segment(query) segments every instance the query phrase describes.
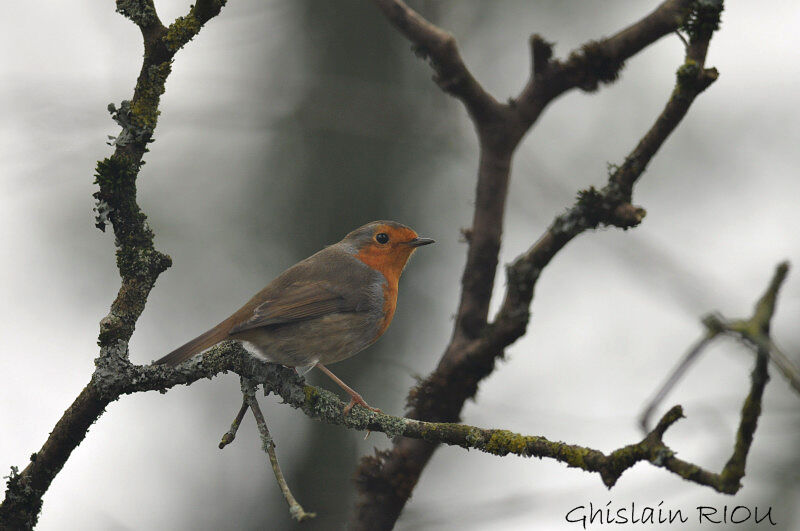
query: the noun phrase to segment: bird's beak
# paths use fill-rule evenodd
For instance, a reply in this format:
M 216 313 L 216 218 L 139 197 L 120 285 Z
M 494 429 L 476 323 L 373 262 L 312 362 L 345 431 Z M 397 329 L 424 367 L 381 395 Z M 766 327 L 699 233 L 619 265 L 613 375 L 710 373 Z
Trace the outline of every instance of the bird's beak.
M 418 237 L 404 243 L 414 248 L 430 244 L 435 243 L 435 240 L 428 238 L 422 238 Z

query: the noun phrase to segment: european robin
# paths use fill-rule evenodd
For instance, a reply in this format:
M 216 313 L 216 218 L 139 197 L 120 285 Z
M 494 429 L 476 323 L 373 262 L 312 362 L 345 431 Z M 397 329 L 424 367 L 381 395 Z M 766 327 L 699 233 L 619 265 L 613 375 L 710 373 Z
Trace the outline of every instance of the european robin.
M 410 257 L 418 247 L 435 242 L 431 239 L 419 237 L 413 229 L 393 221 L 374 221 L 354 230 L 337 243 L 329 246 L 284 271 L 236 312 L 216 326 L 168 354 L 154 363 L 174 366 L 226 339 L 242 340 L 251 351 L 269 361 L 294 368 L 301 376 L 316 366 L 352 396 L 344 411 L 346 415 L 356 403 L 377 412 L 362 397 L 327 369 L 326 365 L 349 358 L 375 342 L 387 329 L 392 320 L 396 307 L 399 278 Z

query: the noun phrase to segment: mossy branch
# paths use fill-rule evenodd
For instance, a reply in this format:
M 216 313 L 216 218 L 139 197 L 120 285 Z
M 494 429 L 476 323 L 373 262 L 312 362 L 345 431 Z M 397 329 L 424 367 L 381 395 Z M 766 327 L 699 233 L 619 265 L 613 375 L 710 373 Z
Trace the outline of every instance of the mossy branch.
M 126 359 L 118 356 L 108 370 L 119 377 L 98 387 L 105 396 L 116 397 L 126 394 L 156 390 L 162 392 L 176 385 L 186 385 L 230 371 L 238 374 L 252 385 L 257 384 L 276 394 L 287 404 L 302 411 L 311 418 L 350 429 L 385 433 L 390 439 L 398 436 L 478 450 L 500 456 L 511 454 L 527 457 L 552 458 L 569 466 L 599 474 L 605 485 L 611 488 L 628 468 L 642 461 L 667 469 L 689 480 L 710 486 L 721 492 L 730 492 L 730 472 L 715 475 L 696 466 L 674 458 L 674 453 L 663 441 L 664 432 L 684 415 L 680 405 L 671 408 L 642 440 L 607 454 L 591 448 L 550 440 L 542 436 L 524 435 L 501 429 L 487 429 L 458 423 L 422 421 L 379 413 L 357 406 L 347 414 L 342 413 L 346 404 L 331 392 L 309 385 L 292 369 L 265 362 L 252 356 L 237 342 L 229 341 L 211 349 L 202 355 L 187 361 L 175 368 L 159 365 L 134 366 Z M 376 471 L 380 469 L 379 459 L 369 458 Z M 244 410 L 244 403 L 233 426 L 237 428 Z M 230 432 L 223 439 L 225 445 L 234 439 Z M 368 481 L 371 474 L 358 481 Z M 246 394 L 245 403 L 251 406 Z
M 607 454 L 591 448 L 549 440 L 543 436 L 521 435 L 507 430 L 482 428 L 456 423 L 427 422 L 379 413 L 357 406 L 347 414 L 342 413 L 346 404 L 331 392 L 309 385 L 292 369 L 265 362 L 252 356 L 237 342 L 230 341 L 213 348 L 204 354 L 173 368 L 161 365 L 134 366 L 123 356 L 107 358 L 105 370 L 115 378 L 103 378 L 88 389 L 110 402 L 126 394 L 150 391 L 164 391 L 176 385 L 187 384 L 230 371 L 239 374 L 243 380 L 244 403 L 231 431 L 235 432 L 247 404 L 256 413 L 266 450 L 269 445 L 268 433 L 253 404 L 255 396 L 251 389 L 256 384 L 277 395 L 286 403 L 302 411 L 311 418 L 350 429 L 385 433 L 390 438 L 401 436 L 477 450 L 500 456 L 511 454 L 527 457 L 551 458 L 572 467 L 598 473 L 607 486 L 613 486 L 624 471 L 641 461 L 648 461 L 660 467 L 665 456 L 673 453 L 661 440 L 666 429 L 682 417 L 682 409 L 678 405 L 667 413 L 652 432 L 639 442 Z M 232 435 L 223 439 L 226 445 L 234 439 Z
M 117 11 L 134 22 L 141 29 L 145 51 L 141 69 L 131 100 L 123 101 L 118 109 L 114 104 L 108 106 L 113 118 L 122 128 L 121 134 L 113 139 L 114 154 L 97 163 L 95 181 L 99 188 L 95 195 L 98 228 L 104 231 L 108 222 L 113 226 L 118 270 L 121 278 L 121 285 L 108 313 L 101 321 L 98 343 L 101 348 L 91 380 L 58 422 L 43 445 L 23 471 L 9 479 L 5 497 L 0 506 L 0 529 L 30 529 L 36 525 L 44 494 L 71 454 L 84 438 L 90 425 L 101 416 L 109 402 L 118 398 L 116 388 L 136 372 L 125 364 L 128 358 L 128 342 L 158 276 L 171 265 L 171 258 L 153 247 L 153 234 L 136 199 L 136 181 L 157 123 L 160 100 L 170 73 L 175 52 L 196 34 L 205 22 L 218 13 L 225 2 L 201 0 L 189 11 L 190 24 L 184 16 L 167 28 L 161 23 L 152 0 L 116 0 Z M 128 368 L 122 374 L 113 371 Z

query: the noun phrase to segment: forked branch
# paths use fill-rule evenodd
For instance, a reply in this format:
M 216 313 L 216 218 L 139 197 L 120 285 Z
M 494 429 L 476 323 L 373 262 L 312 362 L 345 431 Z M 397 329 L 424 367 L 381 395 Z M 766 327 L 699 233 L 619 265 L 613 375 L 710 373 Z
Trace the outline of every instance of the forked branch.
M 552 46 L 539 35 L 531 36 L 532 70 L 530 80 L 519 96 L 486 115 L 470 111 L 481 147 L 474 215 L 471 227 L 464 231 L 469 245 L 462 281 L 462 291 L 452 339 L 435 370 L 408 394 L 409 418 L 456 423 L 466 400 L 475 396 L 479 383 L 494 370 L 496 360 L 503 357 L 505 348 L 527 332 L 535 284 L 543 268 L 573 237 L 604 224 L 625 229 L 639 225 L 646 211 L 631 204 L 632 187 L 656 152 L 685 115 L 694 99 L 718 77 L 715 70 L 703 67 L 710 37 L 716 29 L 723 3 L 715 0 L 703 1 L 715 8 L 710 12 L 692 0 L 667 0 L 651 13 L 612 37 L 586 43 L 565 61 L 553 60 Z M 541 238 L 507 268 L 508 279 L 504 303 L 492 323 L 488 321 L 489 302 L 494 285 L 512 157 L 519 142 L 553 99 L 573 88 L 595 90 L 601 82 L 615 81 L 625 60 L 665 35 L 671 34 L 683 26 L 691 36 L 685 63 L 678 71 L 678 81 L 667 106 L 624 163 L 613 172 L 604 188 L 581 191 L 574 206 L 555 220 Z M 398 438 L 391 449 L 363 459 L 356 476 L 360 497 L 350 526 L 357 529 L 392 528 L 436 446 L 423 441 Z M 416 45 L 448 35 L 397 0 L 375 0 L 392 23 Z M 434 69 L 446 67 L 462 73 L 466 68 L 459 56 L 441 53 L 435 57 Z M 470 108 L 474 92 L 464 91 L 454 94 Z M 460 79 L 473 80 L 474 76 L 461 73 Z M 415 21 L 413 31 L 408 30 L 407 20 Z M 449 49 L 458 49 L 451 40 Z

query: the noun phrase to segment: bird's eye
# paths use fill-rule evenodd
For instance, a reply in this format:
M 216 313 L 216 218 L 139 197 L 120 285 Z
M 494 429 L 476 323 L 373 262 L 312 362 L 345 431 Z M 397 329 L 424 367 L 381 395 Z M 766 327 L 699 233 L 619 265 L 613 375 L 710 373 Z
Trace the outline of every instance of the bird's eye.
M 389 238 L 388 234 L 384 233 L 379 233 L 375 236 L 375 240 L 380 244 L 385 244 L 389 242 Z

